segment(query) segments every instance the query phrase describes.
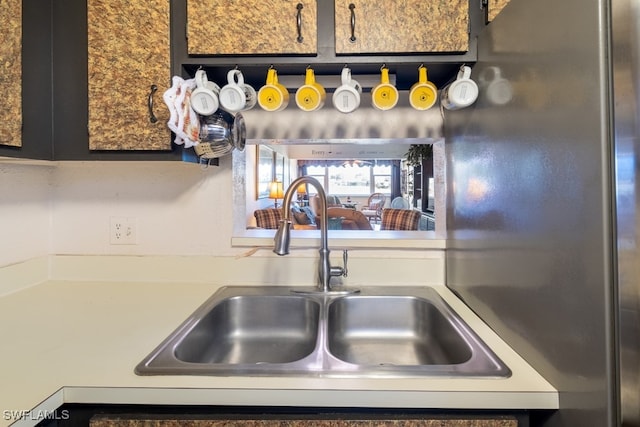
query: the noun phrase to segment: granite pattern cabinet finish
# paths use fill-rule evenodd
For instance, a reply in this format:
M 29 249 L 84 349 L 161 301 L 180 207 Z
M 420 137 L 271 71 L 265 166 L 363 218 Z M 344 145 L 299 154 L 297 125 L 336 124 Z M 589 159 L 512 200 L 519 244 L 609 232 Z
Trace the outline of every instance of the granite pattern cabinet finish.
M 188 0 L 187 7 L 188 54 L 193 55 L 236 55 L 259 54 L 315 54 L 317 50 L 317 1 L 306 0 Z M 298 5 L 301 5 L 300 16 L 302 40 L 298 41 Z
M 509 2 L 511 0 L 489 0 L 487 7 L 487 22 L 491 22 Z
M 370 0 L 335 0 L 335 46 L 337 54 L 382 53 L 422 53 L 445 52 L 466 52 L 469 48 L 469 0 L 408 0 L 401 2 L 382 2 Z M 351 41 L 351 3 L 355 6 L 353 10 L 355 17 L 355 41 Z
M 512 417 L 494 417 L 479 419 L 466 418 L 464 419 L 443 417 L 427 419 L 322 419 L 264 419 L 260 420 L 252 419 L 203 420 L 184 418 L 180 419 L 122 418 L 103 416 L 96 416 L 91 419 L 89 427 L 518 427 L 518 420 Z
M 22 0 L 2 0 L 0 4 L 0 21 L 2 25 L 0 29 L 2 40 L 0 44 L 0 90 L 3 95 L 3 116 L 0 122 L 0 144 L 17 147 L 22 146 L 22 53 Z
M 169 113 L 162 99 L 162 94 L 171 84 L 169 27 L 170 23 L 170 2 L 166 0 L 151 0 L 143 2 L 131 2 L 127 0 L 87 0 L 88 33 L 88 87 L 89 113 L 88 117 L 89 145 L 90 150 L 171 150 L 171 139 L 167 124 Z M 156 85 L 158 89 L 153 100 L 154 113 L 157 119 L 155 123 L 150 122 L 149 97 L 152 85 Z

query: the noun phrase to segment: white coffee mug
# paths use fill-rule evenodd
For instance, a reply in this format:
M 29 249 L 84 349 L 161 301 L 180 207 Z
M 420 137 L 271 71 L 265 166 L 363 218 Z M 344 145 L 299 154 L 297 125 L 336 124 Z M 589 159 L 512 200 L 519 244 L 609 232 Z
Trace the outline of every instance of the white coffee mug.
M 224 110 L 233 113 L 250 109 L 254 107 L 256 103 L 257 97 L 256 91 L 249 85 L 244 83 L 244 78 L 242 72 L 236 68 L 228 72 L 227 77 L 228 83 L 220 89 L 219 97 L 220 105 Z
M 467 66 L 463 66 L 458 73 L 456 80 L 445 87 L 442 91 L 441 99 L 443 107 L 449 110 L 455 110 L 467 107 L 473 104 L 476 100 L 478 96 L 478 85 L 470 78 L 471 74 L 471 68 Z
M 343 113 L 348 113 L 352 112 L 358 108 L 360 104 L 362 89 L 361 85 L 351 77 L 351 70 L 346 67 L 342 69 L 341 78 L 341 85 L 334 92 L 332 99 L 334 107 L 339 111 Z
M 220 89 L 218 85 L 212 81 L 208 81 L 206 73 L 204 70 L 198 70 L 195 76 L 196 88 L 192 91 L 190 101 L 192 109 L 197 113 L 204 116 L 212 115 L 219 107 L 219 101 L 218 96 Z

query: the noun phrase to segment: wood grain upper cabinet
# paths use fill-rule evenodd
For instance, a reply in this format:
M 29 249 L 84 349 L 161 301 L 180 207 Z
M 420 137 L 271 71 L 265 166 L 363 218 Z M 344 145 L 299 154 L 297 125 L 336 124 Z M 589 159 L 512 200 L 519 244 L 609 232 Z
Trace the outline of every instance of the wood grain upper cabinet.
M 193 55 L 238 55 L 261 54 L 270 55 L 293 54 L 317 54 L 317 7 L 316 0 L 187 0 L 188 54 Z
M 487 22 L 491 22 L 509 2 L 511 0 L 488 0 L 487 9 Z
M 134 2 L 127 0 L 87 0 L 88 31 L 88 107 L 89 149 L 94 150 L 171 150 L 171 139 L 167 124 L 169 113 L 161 95 L 171 85 L 171 74 L 169 29 L 170 19 L 170 0 L 149 0 L 142 2 Z M 152 97 L 152 85 L 157 88 Z
M 335 0 L 335 46 L 337 54 L 378 53 L 422 53 L 445 52 L 466 52 L 469 48 L 469 0 L 407 0 L 388 2 L 383 2 L 376 0 Z
M 22 0 L 2 0 L 0 4 L 0 21 L 2 25 L 0 31 L 3 40 L 0 44 L 0 91 L 3 97 L 3 116 L 0 122 L 0 145 L 14 146 L 18 147 L 22 146 L 22 93 L 21 89 L 22 83 Z

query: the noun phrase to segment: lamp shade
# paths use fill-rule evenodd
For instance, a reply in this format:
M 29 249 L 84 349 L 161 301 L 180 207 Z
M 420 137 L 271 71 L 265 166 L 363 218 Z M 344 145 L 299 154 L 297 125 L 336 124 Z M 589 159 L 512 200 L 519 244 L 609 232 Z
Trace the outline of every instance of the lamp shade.
M 272 181 L 269 186 L 269 198 L 274 199 L 280 199 L 284 197 L 283 183 L 279 181 Z
M 302 196 L 303 195 L 307 194 L 307 192 L 306 183 L 301 183 L 297 188 L 296 190 L 297 194 Z

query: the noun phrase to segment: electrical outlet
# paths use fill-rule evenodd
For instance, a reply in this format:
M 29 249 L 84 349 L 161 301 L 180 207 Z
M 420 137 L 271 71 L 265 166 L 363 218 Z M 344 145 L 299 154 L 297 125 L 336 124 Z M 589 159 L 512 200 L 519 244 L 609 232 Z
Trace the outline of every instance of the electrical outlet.
M 137 218 L 133 217 L 110 217 L 110 244 L 115 245 L 137 245 Z

